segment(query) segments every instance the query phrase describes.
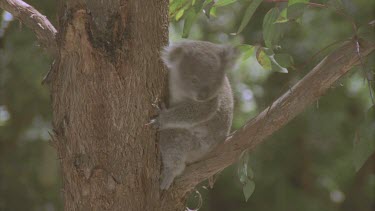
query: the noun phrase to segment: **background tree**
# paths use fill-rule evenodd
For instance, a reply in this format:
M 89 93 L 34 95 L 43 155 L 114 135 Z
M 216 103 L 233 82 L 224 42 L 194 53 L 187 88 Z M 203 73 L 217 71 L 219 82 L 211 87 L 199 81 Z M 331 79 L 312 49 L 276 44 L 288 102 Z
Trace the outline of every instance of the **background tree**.
M 230 168 L 223 173 L 212 191 L 200 190 L 204 198 L 203 209 L 210 210 L 278 210 L 319 209 L 328 210 L 349 209 L 370 210 L 373 205 L 373 170 L 370 157 L 356 175 L 352 162 L 352 142 L 362 114 L 371 104 L 367 86 L 362 81 L 364 72 L 369 80 L 373 69 L 372 59 L 365 60 L 374 47 L 366 41 L 360 42 L 358 37 L 367 38 L 372 29 L 360 29 L 373 19 L 373 4 L 365 1 L 319 2 L 294 5 L 285 3 L 218 1 L 214 4 L 210 1 L 171 1 L 169 18 L 182 20 L 183 24 L 173 24 L 171 38 L 182 35 L 192 38 L 238 44 L 244 52 L 244 59 L 239 69 L 231 73 L 237 96 L 237 112 L 234 127 L 239 128 L 249 117 L 272 105 L 232 137 L 231 141 L 215 150 L 203 161 L 189 167 L 170 191 L 161 195 L 158 188 L 159 162 L 154 131 L 143 126 L 154 113 L 150 103 L 162 95 L 164 76 L 158 53 L 167 42 L 167 2 L 115 1 L 101 5 L 100 1 L 85 2 L 63 1 L 58 6 L 37 1 L 28 2 L 51 17 L 59 7 L 57 39 L 50 39 L 54 33 L 41 23 L 43 16 L 27 15 L 12 4 L 20 1 L 1 1 L 0 6 L 17 16 L 36 33 L 40 44 L 45 45 L 55 60 L 46 82 L 52 93 L 53 127 L 53 144 L 58 150 L 58 159 L 61 163 L 64 187 L 61 191 L 67 210 L 88 208 L 101 210 L 110 209 L 152 210 L 162 206 L 182 210 L 185 192 L 201 181 L 236 161 L 246 148 L 253 148 L 267 136 L 283 125 L 310 103 L 314 102 L 328 88 L 336 88 L 282 130 L 278 132 L 265 144 L 241 160 L 238 170 L 239 179 L 233 178 L 237 171 Z M 0 61 L 1 93 L 0 101 L 1 187 L 0 208 L 7 210 L 44 209 L 55 209 L 59 207 L 58 181 L 56 171 L 50 166 L 56 166 L 53 150 L 47 145 L 50 113 L 47 92 L 39 83 L 51 60 L 40 55 L 41 51 L 35 44 L 30 32 L 21 34 L 15 23 L 8 26 L 9 21 L 4 14 L 0 32 Z M 358 169 L 371 152 L 372 136 L 371 121 L 364 121 L 357 133 L 358 137 L 354 155 L 366 155 L 355 158 Z M 361 64 L 354 74 L 336 84 L 331 84 L 355 64 Z M 313 54 L 336 40 L 344 40 L 357 35 L 340 49 L 341 41 L 315 56 Z M 254 180 L 258 188 L 247 204 L 243 198 L 241 188 L 248 197 Z M 255 57 L 264 68 L 284 72 L 288 66 L 289 73 L 284 75 L 263 70 L 251 54 L 256 49 Z M 328 57 L 295 87 L 290 88 L 329 53 Z M 272 37 L 273 31 L 284 32 L 284 36 Z M 253 168 L 254 175 L 244 170 L 246 166 Z M 236 36 L 228 36 L 232 31 L 241 32 Z M 202 10 L 211 15 L 209 19 L 202 14 Z M 283 92 L 287 93 L 279 100 L 275 101 Z M 23 90 L 13 94 L 9 90 Z M 287 54 L 295 60 L 292 64 Z M 30 71 L 27 67 L 32 67 L 37 71 Z

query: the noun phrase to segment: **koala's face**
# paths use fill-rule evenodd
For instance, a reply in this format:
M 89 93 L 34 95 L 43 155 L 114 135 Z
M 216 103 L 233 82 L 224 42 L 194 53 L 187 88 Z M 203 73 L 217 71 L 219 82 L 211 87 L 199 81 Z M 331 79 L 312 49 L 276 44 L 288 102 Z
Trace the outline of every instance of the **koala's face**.
M 224 69 L 221 66 L 219 57 L 213 53 L 207 52 L 190 51 L 185 54 L 181 59 L 178 65 L 178 78 L 180 83 L 180 87 L 184 90 L 188 91 L 189 96 L 193 99 L 197 101 L 204 101 L 209 100 L 216 96 L 222 85 L 224 79 L 225 73 Z
M 225 75 L 225 70 L 228 69 L 228 64 L 237 57 L 233 55 L 234 49 L 230 47 L 218 45 L 212 43 L 199 41 L 188 41 L 175 44 L 165 50 L 163 57 L 164 61 L 170 70 L 170 77 L 171 83 L 175 83 L 174 85 L 179 88 L 179 92 L 183 91 L 185 97 L 198 101 L 206 101 L 215 97 L 221 89 Z M 228 57 L 230 54 L 232 57 Z

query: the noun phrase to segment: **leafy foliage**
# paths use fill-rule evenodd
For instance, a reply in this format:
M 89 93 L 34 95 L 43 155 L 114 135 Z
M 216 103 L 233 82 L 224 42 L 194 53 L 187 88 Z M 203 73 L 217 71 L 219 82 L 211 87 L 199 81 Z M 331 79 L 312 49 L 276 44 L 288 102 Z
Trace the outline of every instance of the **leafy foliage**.
M 243 18 L 241 22 L 238 30 L 237 33 L 238 34 L 242 31 L 249 22 L 255 12 L 255 11 L 258 7 L 262 1 L 263 0 L 255 0 L 251 1 L 246 10 L 244 14 Z
M 250 198 L 253 193 L 255 189 L 254 174 L 251 168 L 248 166 L 249 156 L 248 152 L 245 152 L 244 156 L 242 157 L 240 165 L 238 170 L 238 174 L 240 179 L 240 181 L 243 185 L 243 192 L 246 202 Z

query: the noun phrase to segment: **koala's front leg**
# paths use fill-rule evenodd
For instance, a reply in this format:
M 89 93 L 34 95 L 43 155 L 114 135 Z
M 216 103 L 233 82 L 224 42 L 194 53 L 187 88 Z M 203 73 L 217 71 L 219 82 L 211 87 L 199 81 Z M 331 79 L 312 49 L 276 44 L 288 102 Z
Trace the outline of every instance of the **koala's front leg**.
M 158 129 L 160 128 L 160 124 L 159 117 L 160 113 L 164 110 L 166 110 L 166 105 L 157 98 L 151 105 L 156 109 L 158 114 L 157 115 L 152 117 L 149 122 L 144 125 L 147 126 L 152 126 L 156 129 Z M 160 103 L 160 107 L 159 105 Z
M 159 129 L 178 128 L 189 128 L 198 124 L 206 121 L 216 114 L 219 106 L 218 97 L 206 102 L 188 101 L 180 104 L 168 109 L 162 109 L 157 119 Z

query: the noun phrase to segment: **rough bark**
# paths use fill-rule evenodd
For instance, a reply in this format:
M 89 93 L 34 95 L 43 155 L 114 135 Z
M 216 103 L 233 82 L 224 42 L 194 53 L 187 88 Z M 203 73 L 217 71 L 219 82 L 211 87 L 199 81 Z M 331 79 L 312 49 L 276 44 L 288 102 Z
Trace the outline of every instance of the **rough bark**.
M 97 1 L 83 2 L 73 0 L 61 5 L 60 24 L 58 40 L 59 53 L 49 77 L 52 98 L 54 138 L 61 164 L 63 179 L 63 193 L 65 210 L 160 210 L 159 174 L 160 166 L 158 148 L 156 144 L 156 131 L 144 126 L 155 113 L 151 103 L 162 94 L 165 73 L 159 56 L 161 47 L 167 45 L 168 21 L 168 1 L 164 0 Z

